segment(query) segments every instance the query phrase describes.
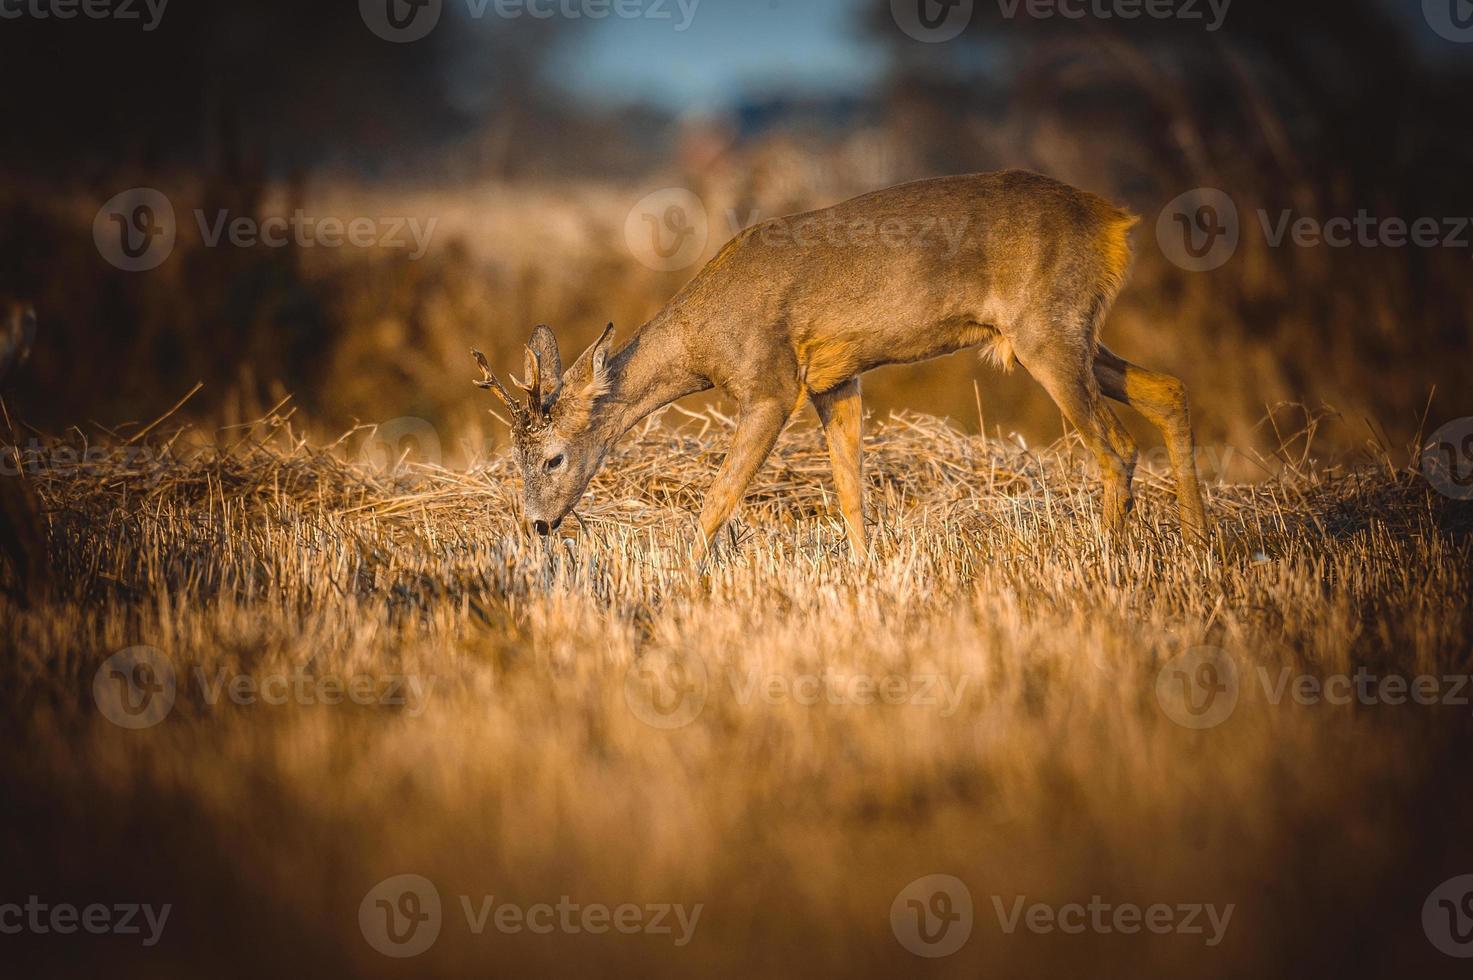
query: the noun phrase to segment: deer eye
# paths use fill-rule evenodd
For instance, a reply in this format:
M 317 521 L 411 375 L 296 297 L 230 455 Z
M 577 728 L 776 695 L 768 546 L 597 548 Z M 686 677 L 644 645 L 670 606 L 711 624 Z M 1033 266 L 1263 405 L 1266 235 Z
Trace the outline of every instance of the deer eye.
M 554 472 L 563 466 L 565 462 L 565 456 L 562 454 L 558 454 L 544 461 L 544 469 L 548 472 Z

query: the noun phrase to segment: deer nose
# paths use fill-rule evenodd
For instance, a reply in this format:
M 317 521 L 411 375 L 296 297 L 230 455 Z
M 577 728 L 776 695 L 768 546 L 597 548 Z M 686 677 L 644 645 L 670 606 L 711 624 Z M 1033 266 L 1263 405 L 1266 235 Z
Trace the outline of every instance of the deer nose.
M 533 522 L 534 528 L 537 534 L 542 537 L 548 536 L 551 530 L 549 523 L 543 520 L 537 520 Z

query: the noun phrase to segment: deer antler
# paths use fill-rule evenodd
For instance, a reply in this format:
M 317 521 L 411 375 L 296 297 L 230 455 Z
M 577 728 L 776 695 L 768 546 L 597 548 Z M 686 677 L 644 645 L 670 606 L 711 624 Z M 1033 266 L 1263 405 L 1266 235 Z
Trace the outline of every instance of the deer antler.
M 484 354 L 478 349 L 473 348 L 472 352 L 483 374 L 483 378 L 472 382 L 478 387 L 494 391 L 505 404 L 512 415 L 514 424 L 522 428 L 529 427 L 530 417 L 526 408 L 509 394 L 497 379 L 491 370 Z
M 544 414 L 544 408 L 541 379 L 542 374 L 540 358 L 529 346 L 524 348 L 524 370 L 525 380 L 519 380 L 515 375 L 511 375 L 510 379 L 515 387 L 526 393 L 531 411 L 538 415 Z

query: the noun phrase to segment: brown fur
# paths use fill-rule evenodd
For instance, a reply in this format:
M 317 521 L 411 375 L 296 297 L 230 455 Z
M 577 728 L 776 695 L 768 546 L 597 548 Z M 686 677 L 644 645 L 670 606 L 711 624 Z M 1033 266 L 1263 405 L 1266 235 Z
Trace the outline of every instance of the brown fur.
M 1130 508 L 1135 446 L 1101 398 L 1098 331 L 1130 268 L 1129 232 L 1139 219 L 1102 198 L 1038 174 L 1009 171 L 915 181 L 853 199 L 827 209 L 763 221 L 741 232 L 600 370 L 582 378 L 569 369 L 547 426 L 519 434 L 528 520 L 552 527 L 575 505 L 614 441 L 644 415 L 686 394 L 719 385 L 738 403 L 741 418 L 732 447 L 702 510 L 701 521 L 708 543 L 730 516 L 783 426 L 806 398 L 840 419 L 829 438 L 853 441 L 832 454 L 839 486 L 858 487 L 858 376 L 881 365 L 920 361 L 974 346 L 1000 368 L 1021 362 L 1055 399 L 1097 457 L 1105 484 L 1105 517 L 1111 527 L 1119 526 Z M 1177 399 L 1174 379 L 1135 368 L 1134 393 L 1104 385 L 1105 393 L 1135 405 L 1167 432 L 1178 479 L 1184 529 L 1199 537 L 1207 532 L 1191 456 L 1184 394 Z M 841 500 L 852 543 L 861 549 L 864 535 L 857 502 Z

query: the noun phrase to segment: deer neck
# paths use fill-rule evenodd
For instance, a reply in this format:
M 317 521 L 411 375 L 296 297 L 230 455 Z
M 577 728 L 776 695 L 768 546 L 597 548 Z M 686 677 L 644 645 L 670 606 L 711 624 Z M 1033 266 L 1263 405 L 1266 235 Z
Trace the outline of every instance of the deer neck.
M 667 309 L 635 332 L 628 343 L 611 359 L 610 366 L 613 382 L 607 399 L 610 407 L 611 437 L 617 438 L 653 412 L 685 396 L 711 388 L 711 383 L 690 367 L 679 327 Z

